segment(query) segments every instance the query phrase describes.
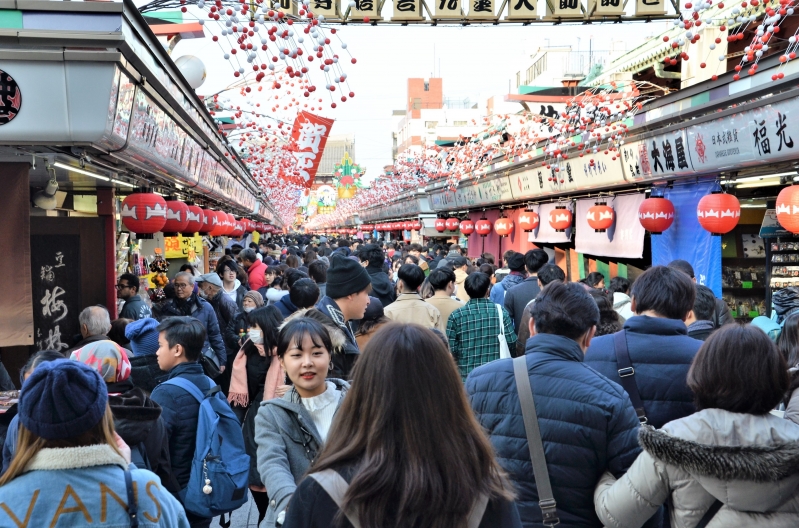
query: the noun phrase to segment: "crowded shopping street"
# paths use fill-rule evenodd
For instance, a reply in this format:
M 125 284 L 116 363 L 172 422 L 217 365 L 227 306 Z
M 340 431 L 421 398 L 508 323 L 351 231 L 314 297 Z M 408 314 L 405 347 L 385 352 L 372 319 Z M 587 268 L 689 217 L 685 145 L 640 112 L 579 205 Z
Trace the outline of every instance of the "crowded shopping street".
M 0 2 L 0 264 L 5 281 L 0 308 L 0 528 L 749 528 L 799 528 L 799 19 L 799 0 L 687 1 L 552 0 L 8 0 Z

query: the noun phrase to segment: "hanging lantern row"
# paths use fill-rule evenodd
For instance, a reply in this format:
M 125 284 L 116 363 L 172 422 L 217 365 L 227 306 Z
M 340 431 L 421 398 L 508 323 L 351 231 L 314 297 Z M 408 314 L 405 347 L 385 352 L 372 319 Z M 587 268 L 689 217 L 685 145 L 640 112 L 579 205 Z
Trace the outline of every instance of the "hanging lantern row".
M 123 225 L 130 231 L 139 235 L 149 236 L 158 232 L 163 232 L 165 236 L 176 236 L 180 234 L 192 236 L 196 233 L 214 236 L 228 236 L 239 237 L 257 230 L 262 233 L 273 233 L 277 229 L 272 225 L 245 219 L 237 220 L 232 214 L 205 209 L 176 200 L 167 200 L 154 193 L 132 193 L 123 200 L 121 208 L 121 217 Z

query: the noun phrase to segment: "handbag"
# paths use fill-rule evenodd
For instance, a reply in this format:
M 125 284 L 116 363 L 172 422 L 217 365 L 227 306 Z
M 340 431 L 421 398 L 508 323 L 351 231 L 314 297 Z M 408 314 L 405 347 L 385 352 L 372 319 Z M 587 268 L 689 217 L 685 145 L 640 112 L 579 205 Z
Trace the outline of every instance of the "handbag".
M 221 371 L 212 358 L 208 356 L 203 353 L 201 353 L 199 361 L 203 368 L 204 374 L 212 379 L 216 379 L 221 375 Z
M 498 313 L 499 319 L 499 324 L 500 332 L 498 335 L 499 344 L 500 348 L 499 358 L 501 359 L 510 358 L 511 356 L 505 335 L 504 330 L 504 317 L 501 305 L 496 305 Z

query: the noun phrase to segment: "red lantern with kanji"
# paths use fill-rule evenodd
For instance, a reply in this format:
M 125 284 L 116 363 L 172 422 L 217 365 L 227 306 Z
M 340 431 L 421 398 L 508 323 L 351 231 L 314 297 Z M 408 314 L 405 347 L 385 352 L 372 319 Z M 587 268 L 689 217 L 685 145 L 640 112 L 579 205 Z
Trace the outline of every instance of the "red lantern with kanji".
M 152 193 L 135 193 L 128 196 L 122 203 L 121 216 L 124 226 L 130 231 L 138 235 L 151 235 L 161 231 L 166 222 L 167 205 L 165 200 L 159 195 Z
M 243 236 L 245 232 L 244 225 L 242 221 L 234 219 L 233 224 L 234 224 L 231 233 L 232 236 L 237 238 Z
M 412 222 L 412 229 L 417 231 L 421 230 L 423 226 L 421 221 L 417 220 L 416 220 Z
M 460 223 L 459 228 L 462 234 L 467 236 L 472 234 L 475 229 L 475 225 L 473 221 L 469 220 L 465 220 Z
M 475 224 L 475 229 L 478 234 L 482 237 L 487 236 L 492 231 L 492 226 L 491 222 L 485 219 L 479 219 Z
M 653 197 L 644 200 L 639 207 L 638 216 L 639 221 L 644 228 L 652 234 L 658 235 L 669 228 L 672 224 L 674 220 L 674 208 L 673 204 L 670 200 L 659 197 Z
M 435 230 L 440 233 L 442 233 L 447 229 L 445 220 L 441 218 L 437 218 L 435 221 Z
M 215 212 L 207 209 L 202 209 L 202 224 L 197 230 L 198 234 L 204 235 L 208 234 L 213 230 L 212 220 L 215 216 Z
M 167 208 L 166 216 L 167 220 L 162 229 L 165 236 L 175 236 L 186 229 L 188 225 L 188 207 L 184 202 L 176 200 L 166 200 Z
M 698 220 L 702 227 L 714 235 L 721 235 L 730 232 L 738 223 L 740 219 L 740 205 L 739 201 L 735 196 L 725 193 L 712 193 L 701 198 L 697 206 L 697 214 Z
M 776 203 L 777 222 L 785 229 L 793 233 L 799 233 L 799 186 L 792 186 L 785 187 L 779 194 Z
M 360 226 L 360 230 L 363 232 L 371 232 L 374 228 L 376 226 L 369 224 L 363 224 Z
M 248 233 L 252 233 L 255 229 L 255 223 L 253 220 L 249 219 L 243 219 L 242 221 L 244 222 L 245 230 Z
M 514 227 L 514 223 L 511 219 L 504 217 L 500 217 L 495 221 L 494 225 L 494 229 L 499 236 L 504 237 L 510 235 L 513 231 Z
M 357 234 L 358 230 L 359 229 L 354 228 L 350 228 L 349 230 L 348 228 L 348 234 L 353 235 Z
M 374 229 L 375 231 L 379 232 L 383 232 L 383 224 L 375 224 Z
M 445 219 L 445 226 L 447 230 L 452 231 L 457 231 L 459 227 L 460 223 L 460 221 L 456 218 L 452 217 Z
M 181 230 L 181 233 L 185 235 L 191 236 L 199 231 L 203 224 L 203 210 L 198 206 L 190 205 L 192 206 L 187 206 L 186 219 L 187 217 L 187 223 L 185 228 Z
M 225 212 L 219 211 L 208 211 L 211 228 L 209 235 L 215 237 L 224 235 L 227 229 L 226 223 L 227 221 L 227 216 Z
M 402 222 L 402 229 L 405 230 L 410 230 L 411 228 L 411 222 L 409 221 L 406 221 Z
M 550 212 L 549 218 L 549 222 L 552 228 L 557 232 L 563 232 L 570 228 L 572 224 L 573 216 L 570 210 L 562 206 L 561 207 L 557 207 Z
M 600 202 L 589 208 L 589 209 L 586 215 L 587 224 L 597 232 L 604 232 L 613 225 L 615 218 L 615 213 L 612 207 L 607 206 L 606 203 Z
M 540 218 L 538 213 L 530 211 L 524 211 L 519 214 L 518 220 L 520 229 L 521 229 L 525 232 L 531 232 L 538 228 L 540 222 Z

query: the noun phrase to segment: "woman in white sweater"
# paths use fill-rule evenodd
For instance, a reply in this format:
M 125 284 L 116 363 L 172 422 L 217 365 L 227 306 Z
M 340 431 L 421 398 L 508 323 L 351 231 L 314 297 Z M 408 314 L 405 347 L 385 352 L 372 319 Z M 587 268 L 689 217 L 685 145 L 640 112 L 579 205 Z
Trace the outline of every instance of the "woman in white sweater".
M 281 329 L 278 339 L 277 353 L 284 370 L 294 386 L 282 397 L 262 402 L 255 421 L 258 469 L 270 500 L 266 516 L 260 528 L 270 528 L 281 525 L 291 496 L 323 445 L 334 417 L 349 387 L 346 381 L 325 377 L 332 366 L 331 352 L 333 348 L 327 329 L 321 323 L 309 318 L 303 317 L 289 322 Z

